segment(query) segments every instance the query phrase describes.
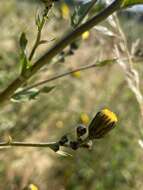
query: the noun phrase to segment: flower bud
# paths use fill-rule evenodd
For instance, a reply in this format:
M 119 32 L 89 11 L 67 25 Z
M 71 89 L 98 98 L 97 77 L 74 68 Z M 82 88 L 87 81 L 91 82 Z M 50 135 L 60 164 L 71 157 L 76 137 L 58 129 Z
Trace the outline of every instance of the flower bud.
M 116 114 L 107 109 L 104 109 L 99 112 L 98 112 L 94 118 L 91 122 L 88 128 L 88 133 L 89 139 L 96 139 L 104 137 L 109 131 L 115 127 L 115 125 L 117 122 L 118 121 L 117 118 Z
M 74 42 L 73 41 L 70 45 L 70 49 L 73 50 L 77 50 L 79 46 L 78 43 Z
M 68 142 L 68 138 L 67 135 L 63 135 L 65 136 L 62 136 L 59 142 L 59 145 L 64 146 L 62 145 L 66 145 L 64 144 Z
M 86 132 L 87 131 L 85 126 L 83 125 L 79 125 L 78 127 L 77 125 L 76 134 L 77 132 L 77 137 L 79 137 L 83 136 Z
M 73 150 L 77 150 L 79 147 L 79 142 L 75 141 L 70 141 L 70 146 Z

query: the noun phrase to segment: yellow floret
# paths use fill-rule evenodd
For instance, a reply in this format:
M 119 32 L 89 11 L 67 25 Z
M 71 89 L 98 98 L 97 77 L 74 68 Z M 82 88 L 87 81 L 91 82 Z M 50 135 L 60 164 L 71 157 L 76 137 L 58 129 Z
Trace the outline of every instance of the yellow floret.
M 89 31 L 87 31 L 82 34 L 82 38 L 83 40 L 87 40 L 88 39 L 90 35 Z
M 30 190 L 38 190 L 38 187 L 33 184 L 30 184 L 29 187 Z
M 62 3 L 61 9 L 62 13 L 62 17 L 65 19 L 68 19 L 70 14 L 70 12 L 69 8 L 66 3 Z
M 77 72 L 74 72 L 73 71 L 72 76 L 76 78 L 80 78 L 81 76 L 81 72 L 79 71 L 75 71 Z
M 108 109 L 104 109 L 100 112 L 105 115 L 109 118 L 111 122 L 117 122 L 118 120 L 116 114 L 111 111 Z
M 80 117 L 82 124 L 87 125 L 88 124 L 90 120 L 89 116 L 85 113 L 82 113 Z

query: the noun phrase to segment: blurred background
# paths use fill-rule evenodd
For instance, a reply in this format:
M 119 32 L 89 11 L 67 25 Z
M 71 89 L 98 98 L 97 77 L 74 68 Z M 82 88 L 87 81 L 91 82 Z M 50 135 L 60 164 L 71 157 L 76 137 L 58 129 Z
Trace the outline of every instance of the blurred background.
M 108 108 L 117 114 L 119 121 L 117 126 L 111 133 L 101 140 L 96 140 L 92 150 L 80 149 L 76 151 L 72 151 L 68 149 L 63 150 L 73 155 L 72 157 L 64 157 L 55 153 L 47 148 L 12 148 L 0 149 L 0 189 L 5 190 L 21 190 L 30 184 L 35 184 L 39 190 L 118 190 L 122 189 L 127 190 L 141 190 L 143 187 L 143 149 L 139 146 L 138 141 L 140 138 L 139 132 L 140 116 L 140 109 L 136 98 L 126 83 L 124 72 L 118 64 L 96 68 L 82 72 L 75 73 L 67 77 L 52 82 L 47 85 L 52 86 L 57 86 L 48 94 L 42 94 L 32 101 L 11 102 L 0 109 L 0 140 L 3 141 L 10 135 L 14 140 L 21 141 L 51 142 L 57 140 L 65 133 L 73 133 L 75 128 L 78 123 L 82 123 L 88 125 L 90 121 L 99 110 L 103 108 Z M 0 0 L 0 7 L 0 87 L 1 91 L 19 74 L 20 70 L 19 57 L 20 51 L 18 42 L 21 32 L 25 32 L 28 39 L 28 43 L 27 54 L 30 50 L 36 36 L 35 15 L 43 9 L 42 3 L 37 0 Z M 31 84 L 67 70 L 76 68 L 82 65 L 91 64 L 99 60 L 112 59 L 114 54 L 114 46 L 116 42 L 116 38 L 111 35 L 106 35 L 94 28 L 80 38 L 76 43 L 80 46 L 74 53 L 74 55 L 68 56 L 60 61 L 45 67 L 29 81 Z M 50 14 L 42 33 L 42 39 L 50 41 L 46 44 L 42 45 L 38 48 L 35 58 L 36 59 L 48 49 L 55 42 L 50 39 L 58 39 L 65 34 L 67 30 L 71 27 L 70 17 L 77 2 L 61 1 L 55 4 Z M 134 44 L 138 44 L 134 56 L 134 66 L 142 80 L 143 75 L 143 68 L 142 64 L 143 56 L 143 15 L 142 11 L 132 10 L 118 12 L 119 19 L 127 40 L 129 48 Z M 105 3 L 100 1 L 98 6 L 97 12 Z M 107 22 L 101 24 L 108 26 Z M 95 12 L 93 8 L 91 15 Z M 141 80 L 141 91 L 143 81 Z

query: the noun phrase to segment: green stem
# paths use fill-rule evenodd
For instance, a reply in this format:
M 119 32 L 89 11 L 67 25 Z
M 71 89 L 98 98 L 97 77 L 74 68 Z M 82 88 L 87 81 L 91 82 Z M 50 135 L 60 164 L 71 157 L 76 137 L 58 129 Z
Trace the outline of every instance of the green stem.
M 47 15 L 50 9 L 49 7 L 49 9 L 45 9 L 44 12 L 43 16 L 42 14 L 42 19 L 39 29 L 38 27 L 38 31 L 35 43 L 34 43 L 33 47 L 29 56 L 29 61 L 31 61 L 34 55 L 36 50 L 39 45 L 41 37 L 41 33 L 44 25 L 45 24 Z
M 60 78 L 62 78 L 66 76 L 71 75 L 71 74 L 79 71 L 83 71 L 96 67 L 101 66 L 97 63 L 89 65 L 86 66 L 83 66 L 79 68 L 75 69 L 71 71 L 68 71 L 64 73 L 56 75 L 46 80 L 41 81 L 25 88 L 22 90 L 14 94 L 17 95 L 27 91 L 31 89 L 45 84 L 51 82 Z
M 52 58 L 62 51 L 65 47 L 74 41 L 84 32 L 90 29 L 96 25 L 98 24 L 109 16 L 120 8 L 122 1 L 120 0 L 115 0 L 114 2 L 102 11 L 102 12 L 95 16 L 91 19 L 77 28 L 77 29 L 71 32 L 65 37 L 60 41 L 56 43 L 53 47 L 40 58 L 36 61 L 34 65 L 30 68 L 32 70 L 27 70 L 25 74 L 24 73 L 25 78 L 21 78 L 21 76 L 14 80 L 0 95 L 0 104 L 4 103 L 12 96 L 16 89 L 26 82 L 26 80 L 33 76 L 39 69 L 50 62 Z M 18 84 L 17 82 L 18 80 Z
M 59 148 L 58 143 L 54 142 L 48 143 L 32 143 L 20 142 L 16 142 L 12 141 L 14 142 L 2 142 L 0 143 L 0 147 L 18 147 L 16 146 L 23 147 L 45 147 L 46 149 L 46 147 L 50 148 L 55 151 L 57 151 Z

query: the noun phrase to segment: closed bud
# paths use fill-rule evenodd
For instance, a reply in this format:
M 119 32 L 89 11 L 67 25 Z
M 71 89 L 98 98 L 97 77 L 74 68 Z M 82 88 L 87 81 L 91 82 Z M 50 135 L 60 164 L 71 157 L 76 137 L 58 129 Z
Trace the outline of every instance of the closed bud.
M 73 150 L 77 150 L 79 147 L 79 142 L 75 141 L 70 141 L 70 146 Z
M 109 131 L 115 127 L 115 125 L 117 122 L 118 121 L 117 118 L 116 114 L 107 109 L 104 109 L 102 110 L 96 114 L 96 115 L 90 124 L 88 128 L 88 133 L 89 139 L 96 139 L 104 137 Z
M 63 135 L 65 136 L 62 136 L 59 142 L 59 145 L 64 146 L 62 145 L 66 145 L 64 144 L 68 142 L 68 138 L 67 135 Z
M 70 49 L 73 50 L 77 50 L 79 46 L 76 42 L 74 42 L 70 44 Z
M 87 131 L 86 127 L 83 125 L 79 125 L 78 127 L 77 125 L 76 134 L 77 132 L 77 137 L 80 137 L 84 135 Z

